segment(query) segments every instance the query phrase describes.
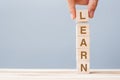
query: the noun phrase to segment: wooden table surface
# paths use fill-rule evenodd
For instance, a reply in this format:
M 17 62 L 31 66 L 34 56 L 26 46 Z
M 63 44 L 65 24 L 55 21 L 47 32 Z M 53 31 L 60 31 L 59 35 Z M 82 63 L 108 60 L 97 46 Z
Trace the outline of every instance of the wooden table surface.
M 112 70 L 114 69 L 107 70 L 105 69 L 91 70 L 90 69 L 90 74 L 79 74 L 78 75 L 77 70 L 73 69 L 0 69 L 0 80 L 120 80 L 120 70 L 116 69 Z

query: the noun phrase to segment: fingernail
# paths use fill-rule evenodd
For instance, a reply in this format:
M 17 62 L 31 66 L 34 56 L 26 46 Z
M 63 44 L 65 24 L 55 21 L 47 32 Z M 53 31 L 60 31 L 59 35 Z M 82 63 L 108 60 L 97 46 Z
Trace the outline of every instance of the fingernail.
M 72 19 L 74 19 L 72 14 L 70 15 Z
M 70 15 L 73 20 L 75 19 L 75 16 L 72 14 Z
M 90 11 L 90 18 L 93 18 L 94 14 L 94 11 Z

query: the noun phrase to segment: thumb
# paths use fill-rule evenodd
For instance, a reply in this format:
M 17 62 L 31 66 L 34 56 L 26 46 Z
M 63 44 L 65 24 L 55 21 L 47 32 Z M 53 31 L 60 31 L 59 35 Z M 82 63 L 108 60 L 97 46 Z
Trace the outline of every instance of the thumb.
M 69 10 L 71 14 L 71 18 L 74 19 L 76 17 L 76 13 L 75 4 L 75 0 L 67 0 L 68 2 Z
M 88 7 L 88 11 L 90 19 L 91 18 L 93 18 L 94 14 L 95 11 L 97 6 L 98 0 L 89 0 Z

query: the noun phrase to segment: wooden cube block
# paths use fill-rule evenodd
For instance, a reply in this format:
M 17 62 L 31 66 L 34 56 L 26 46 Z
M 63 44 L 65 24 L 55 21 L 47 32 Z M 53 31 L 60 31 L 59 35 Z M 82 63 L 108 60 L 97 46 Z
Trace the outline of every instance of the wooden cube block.
M 77 10 L 76 13 L 76 21 L 79 22 L 87 22 L 89 19 L 88 14 L 88 10 L 87 9 L 85 10 Z
M 88 49 L 76 49 L 76 59 L 78 63 L 82 61 L 89 61 L 90 59 L 90 50 Z
M 89 49 L 90 43 L 89 37 L 76 37 L 76 49 Z
M 88 31 L 90 31 L 89 28 L 89 24 L 86 23 L 82 24 L 78 23 L 77 25 L 76 23 L 76 37 L 82 37 L 80 36 L 89 37 L 90 32 Z
M 81 61 L 81 62 L 77 64 L 78 73 L 87 74 L 90 72 L 90 66 L 89 61 Z

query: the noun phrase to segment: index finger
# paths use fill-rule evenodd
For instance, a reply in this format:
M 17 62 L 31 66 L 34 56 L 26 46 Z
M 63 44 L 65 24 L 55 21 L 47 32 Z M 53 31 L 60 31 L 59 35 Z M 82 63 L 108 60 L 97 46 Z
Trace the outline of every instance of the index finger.
M 91 19 L 94 15 L 94 11 L 95 12 L 97 6 L 98 0 L 89 0 L 88 7 L 89 16 Z

